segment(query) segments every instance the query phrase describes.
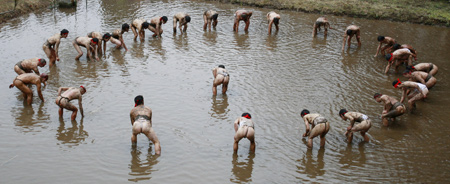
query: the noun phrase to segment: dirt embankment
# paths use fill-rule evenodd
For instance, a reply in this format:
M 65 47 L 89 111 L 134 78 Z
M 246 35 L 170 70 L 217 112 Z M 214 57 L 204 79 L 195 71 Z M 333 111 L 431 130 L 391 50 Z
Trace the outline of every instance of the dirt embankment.
M 66 7 L 74 5 L 77 2 L 74 0 L 1 0 L 0 7 L 0 24 L 10 19 L 30 12 L 35 11 L 41 10 L 45 8 L 50 8 L 55 6 Z
M 299 11 L 323 14 L 330 14 L 364 18 L 373 19 L 379 19 L 430 25 L 443 26 L 450 27 L 450 0 L 206 0 L 208 1 L 212 1 L 261 7 Z

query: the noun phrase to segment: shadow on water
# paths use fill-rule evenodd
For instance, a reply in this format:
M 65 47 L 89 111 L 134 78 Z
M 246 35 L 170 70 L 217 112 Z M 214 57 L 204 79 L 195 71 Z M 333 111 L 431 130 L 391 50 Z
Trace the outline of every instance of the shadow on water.
M 83 143 L 89 136 L 88 132 L 84 130 L 83 121 L 81 118 L 79 126 L 76 120 L 71 121 L 71 127 L 66 127 L 65 124 L 64 120 L 61 116 L 59 119 L 60 126 L 59 124 L 58 130 L 57 128 L 56 138 L 59 142 L 58 145 L 64 145 L 70 148 L 74 146 L 77 146 Z
M 212 103 L 211 110 L 211 117 L 223 120 L 226 119 L 227 119 L 228 111 L 229 113 L 230 109 L 228 109 L 229 104 L 228 101 L 228 96 L 225 94 L 221 95 L 220 94 L 218 98 L 215 94 L 212 98 L 212 100 L 211 105 Z
M 321 147 L 318 151 L 316 160 L 314 160 L 313 155 L 313 149 L 308 149 L 306 153 L 307 154 L 304 154 L 302 159 L 296 161 L 300 164 L 297 167 L 298 171 L 297 172 L 302 174 L 306 174 L 308 177 L 312 178 L 316 178 L 317 176 L 321 176 L 325 174 L 325 171 L 324 166 L 325 168 L 324 157 L 325 149 Z
M 232 164 L 233 166 L 231 171 L 234 177 L 230 178 L 230 182 L 237 183 L 248 182 L 252 182 L 252 176 L 253 168 L 255 153 L 249 153 L 247 158 L 243 161 L 239 161 L 238 154 L 233 154 Z
M 157 160 L 159 156 L 159 155 L 151 155 L 152 149 L 151 145 L 149 147 L 146 154 L 144 154 L 145 158 L 141 159 L 141 154 L 143 154 L 142 150 L 141 152 L 142 147 L 132 146 L 130 153 L 131 155 L 131 160 L 129 165 L 129 169 L 130 169 L 129 175 L 133 177 L 132 179 L 128 179 L 128 181 L 132 181 L 136 182 L 144 180 L 149 180 L 151 179 L 150 174 L 155 171 L 158 171 L 154 169 L 153 168 L 159 161 Z

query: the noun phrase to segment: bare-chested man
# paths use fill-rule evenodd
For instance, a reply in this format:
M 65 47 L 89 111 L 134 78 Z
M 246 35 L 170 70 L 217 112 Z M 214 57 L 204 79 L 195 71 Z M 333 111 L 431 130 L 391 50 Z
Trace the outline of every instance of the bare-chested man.
M 99 59 L 97 52 L 97 48 L 96 48 L 99 41 L 97 38 L 81 37 L 77 37 L 73 42 L 73 44 L 78 53 L 78 54 L 75 59 L 78 60 L 83 55 L 83 51 L 82 53 L 80 46 L 85 47 L 87 50 L 87 58 L 91 59 L 92 61 L 92 54 L 93 52 L 96 59 L 96 60 L 100 60 Z
M 14 66 L 14 71 L 19 75 L 26 73 L 32 73 L 32 71 L 38 75 L 40 74 L 38 69 L 38 65 L 40 67 L 44 67 L 46 64 L 46 60 L 43 58 L 32 58 L 30 59 L 26 59 L 19 62 Z
M 398 88 L 402 90 L 402 96 L 400 101 L 402 104 L 406 97 L 407 99 L 408 97 L 408 107 L 409 111 L 412 111 L 415 107 L 415 102 L 426 98 L 428 93 L 429 92 L 427 87 L 423 84 L 415 82 L 407 81 L 401 82 L 398 78 L 395 82 L 394 80 L 392 84 L 395 88 Z M 410 91 L 409 95 L 408 91 Z
M 406 70 L 403 72 L 403 76 L 408 78 L 410 80 L 408 81 L 419 82 L 426 85 L 427 88 L 430 89 L 436 84 L 437 80 L 437 79 L 430 74 L 425 72 L 419 71 L 411 72 L 410 70 Z
M 230 77 L 224 65 L 220 65 L 217 67 L 212 69 L 213 74 L 214 78 L 213 85 L 212 91 L 213 89 L 213 95 L 216 95 L 217 93 L 217 86 L 221 85 L 222 83 L 222 94 L 225 94 L 227 90 L 228 85 L 230 78 Z
M 48 79 L 48 75 L 45 73 L 38 75 L 34 73 L 26 73 L 20 75 L 15 78 L 13 82 L 9 87 L 10 88 L 16 87 L 22 91 L 24 96 L 24 99 L 26 99 L 28 105 L 31 105 L 32 101 L 33 94 L 32 90 L 26 85 L 32 84 L 36 85 L 38 95 L 40 99 L 44 102 L 44 98 L 41 91 L 41 83 L 44 83 L 44 86 L 46 86 L 46 82 Z
M 269 25 L 268 32 L 269 36 L 271 34 L 272 26 L 273 23 L 275 26 L 277 32 L 279 30 L 279 26 L 278 26 L 280 18 L 281 18 L 280 15 L 273 11 L 270 11 L 272 12 L 267 13 L 267 20 Z
M 45 53 L 49 59 L 49 66 L 53 66 L 54 63 L 55 65 L 55 61 L 59 61 L 60 60 L 58 52 L 59 48 L 60 40 L 62 38 L 67 38 L 69 31 L 65 29 L 63 29 L 60 33 L 56 34 L 51 37 L 47 39 L 43 46 L 43 49 Z
M 243 138 L 247 138 L 250 142 L 250 150 L 251 152 L 255 152 L 255 146 L 256 148 L 255 141 L 255 127 L 254 123 L 251 119 L 251 115 L 248 113 L 243 113 L 240 117 L 235 120 L 234 125 L 235 132 L 233 149 L 235 154 L 236 152 L 237 154 L 239 141 Z
M 391 52 L 391 50 L 394 44 L 396 44 L 396 42 L 394 38 L 382 36 L 378 36 L 377 40 L 379 41 L 379 46 L 378 46 L 376 54 L 375 53 L 374 57 L 377 57 L 379 52 L 380 53 L 383 55 L 385 55 L 385 51 Z M 383 44 L 385 44 L 386 45 L 382 47 Z
M 203 30 L 206 30 L 207 26 L 209 27 L 209 31 L 211 31 L 211 23 L 214 29 L 215 29 L 217 25 L 218 21 L 218 13 L 216 11 L 210 10 L 206 10 L 203 15 L 204 23 Z
M 345 109 L 342 109 L 339 111 L 339 115 L 345 122 L 347 119 L 350 120 L 350 125 L 345 133 L 348 139 L 347 141 L 351 144 L 353 137 L 353 132 L 360 132 L 361 136 L 363 136 L 365 142 L 369 142 L 370 139 L 366 134 L 371 127 L 371 121 L 367 115 L 357 112 L 349 112 Z M 358 124 L 354 126 L 355 122 L 358 122 Z
M 405 62 L 408 63 L 408 66 L 412 66 L 412 61 L 413 55 L 411 51 L 409 49 L 403 48 L 404 49 L 399 49 L 394 51 L 393 53 L 387 54 L 386 53 L 385 58 L 388 62 L 388 65 L 386 66 L 385 73 L 387 73 L 392 65 L 395 63 L 395 71 L 397 74 L 398 70 L 398 67 Z
M 379 93 L 375 93 L 374 95 L 374 99 L 378 102 L 383 102 L 384 106 L 384 108 L 381 115 L 383 125 L 388 127 L 389 123 L 389 120 L 395 121 L 395 118 L 402 115 L 406 112 L 406 106 L 393 97 L 386 95 L 381 94 Z
M 182 12 L 175 14 L 173 18 L 173 31 L 175 35 L 177 29 L 176 29 L 178 21 L 179 23 L 179 28 L 181 33 L 186 32 L 188 26 L 187 23 L 189 23 L 191 20 L 190 16 L 187 14 L 183 12 Z M 182 28 L 183 26 L 183 30 Z
M 242 19 L 246 25 L 244 29 L 245 32 L 247 32 L 249 27 L 250 21 L 250 19 L 252 15 L 252 11 L 244 10 L 237 10 L 235 13 L 235 18 L 233 27 L 233 31 L 238 32 L 239 24 L 239 23 Z
M 136 40 L 136 39 L 139 34 L 140 39 L 143 40 L 145 39 L 145 29 L 148 29 L 150 24 L 144 19 L 136 19 L 132 22 L 131 27 L 132 32 L 133 30 L 134 36 L 134 40 Z
M 64 108 L 68 110 L 72 111 L 71 120 L 75 120 L 77 115 L 78 110 L 75 105 L 71 104 L 70 101 L 74 99 L 78 99 L 79 108 L 81 113 L 81 116 L 84 117 L 83 109 L 82 104 L 82 95 L 86 93 L 86 91 L 85 87 L 81 86 L 79 88 L 77 87 L 60 87 L 58 91 L 58 96 L 55 101 L 56 104 L 60 107 L 58 112 L 60 117 L 64 116 L 63 115 L 63 110 Z M 61 92 L 65 91 L 64 92 L 64 93 Z
M 308 141 L 307 145 L 309 149 L 313 147 L 313 138 L 319 136 L 320 136 L 320 147 L 324 147 L 326 139 L 325 136 L 328 132 L 330 128 L 330 125 L 328 121 L 324 117 L 319 114 L 316 113 L 312 114 L 306 109 L 305 109 L 301 111 L 301 116 L 304 121 L 306 129 L 306 131 L 303 135 L 303 137 L 309 136 L 308 137 Z
M 107 33 L 103 34 L 99 32 L 91 32 L 86 35 L 90 38 L 97 38 L 99 41 L 97 47 L 97 51 L 99 55 L 101 55 L 104 53 L 106 53 L 106 44 L 110 39 L 111 38 L 111 34 Z M 102 52 L 102 41 L 103 43 L 103 53 Z
M 344 33 L 344 37 L 342 47 L 342 51 L 344 51 L 345 45 L 347 41 L 348 48 L 350 48 L 351 44 L 351 40 L 354 35 L 356 35 L 356 38 L 358 43 L 358 47 L 361 46 L 360 35 L 360 28 L 358 26 L 354 25 L 351 25 L 347 27 Z
M 155 148 L 155 152 L 158 156 L 161 152 L 161 148 L 160 143 L 157 136 L 152 127 L 152 110 L 148 107 L 144 105 L 144 100 L 143 96 L 139 95 L 134 98 L 135 103 L 135 107 L 131 110 L 130 115 L 131 122 L 132 126 L 132 135 L 131 140 L 133 145 L 136 145 L 137 141 L 137 135 L 141 133 L 145 134 L 148 138 L 150 140 L 153 142 Z
M 417 64 L 408 68 L 409 70 L 416 71 L 421 71 L 426 72 L 434 76 L 437 74 L 438 70 L 438 68 L 435 64 L 431 63 L 420 63 L 418 64 Z
M 417 57 L 417 52 L 412 46 L 407 44 L 403 44 L 401 45 L 396 43 L 396 45 L 395 43 L 392 47 L 392 52 L 393 52 L 399 49 L 407 49 L 411 52 L 414 59 L 415 60 L 417 61 L 418 60 Z
M 112 32 L 112 36 L 111 41 L 112 43 L 116 44 L 116 48 L 118 49 L 122 47 L 122 45 L 127 52 L 128 50 L 123 39 L 123 35 L 124 33 L 129 31 L 129 27 L 131 27 L 126 23 L 124 23 L 121 29 L 117 29 Z
M 150 24 L 149 28 L 154 34 L 151 36 L 156 37 L 161 37 L 161 35 L 163 32 L 162 28 L 162 24 L 166 24 L 166 23 L 168 20 L 169 19 L 165 16 L 161 16 L 163 17 L 155 17 L 150 20 Z
M 324 36 L 327 36 L 328 28 L 330 29 L 334 29 L 330 26 L 330 24 L 327 19 L 326 17 L 319 17 L 316 21 L 313 26 L 313 30 L 312 37 L 315 37 L 316 36 L 318 31 L 320 31 L 320 27 L 323 26 L 324 28 Z

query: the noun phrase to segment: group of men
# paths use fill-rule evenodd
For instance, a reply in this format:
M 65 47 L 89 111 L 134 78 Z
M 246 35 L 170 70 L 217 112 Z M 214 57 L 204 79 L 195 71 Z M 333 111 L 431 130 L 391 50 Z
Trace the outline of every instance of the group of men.
M 401 45 L 396 43 L 395 39 L 390 37 L 378 36 L 379 45 L 375 55 L 389 53 L 385 57 L 388 62 L 385 73 L 389 71 L 390 67 L 395 63 L 395 71 L 403 63 L 409 64 L 403 75 L 411 80 L 402 82 L 399 79 L 393 82 L 394 87 L 402 90 L 402 96 L 400 101 L 390 96 L 378 93 L 374 94 L 375 101 L 384 103 L 384 108 L 381 116 L 383 125 L 388 126 L 389 121 L 405 113 L 407 109 L 403 102 L 408 97 L 408 109 L 415 107 L 415 102 L 426 97 L 430 88 L 434 86 L 437 80 L 433 76 L 437 73 L 438 67 L 431 63 L 422 63 L 412 66 L 412 61 L 417 59 L 417 52 L 409 45 Z M 18 75 L 9 88 L 16 87 L 21 90 L 28 104 L 32 103 L 32 91 L 27 85 L 32 84 L 36 85 L 40 99 L 44 101 L 41 89 L 41 82 L 45 86 L 49 76 L 44 73 L 40 74 L 38 68 L 46 66 L 46 60 L 42 58 L 33 58 L 21 61 L 14 66 L 14 70 Z M 128 50 L 123 39 L 123 34 L 129 31 L 130 25 L 124 23 L 121 29 L 115 29 L 112 33 L 89 32 L 87 36 L 74 38 L 73 45 L 79 54 L 75 57 L 77 61 L 83 54 L 79 46 L 87 48 L 87 57 L 98 60 L 100 55 L 106 51 L 106 44 L 109 40 L 118 47 Z M 158 138 L 152 128 L 152 112 L 150 108 L 144 105 L 143 95 L 135 96 L 135 106 L 130 113 L 132 127 L 132 136 L 131 140 L 134 145 L 137 141 L 137 135 L 143 133 L 154 143 L 156 154 L 160 154 L 161 148 Z M 330 122 L 320 114 L 310 112 L 305 108 L 300 114 L 305 124 L 306 131 L 302 137 L 308 137 L 307 146 L 311 148 L 313 138 L 319 136 L 321 148 L 325 143 L 325 136 L 330 128 Z M 72 111 L 71 119 L 75 120 L 78 110 L 70 101 L 78 98 L 79 108 L 82 116 L 84 116 L 82 104 L 82 95 L 87 92 L 85 87 L 81 87 L 59 87 L 55 102 L 59 107 L 59 115 L 63 116 L 63 108 Z M 349 112 L 345 109 L 340 109 L 339 116 L 344 120 L 350 120 L 350 125 L 345 133 L 348 142 L 352 141 L 354 132 L 360 132 L 366 142 L 370 140 L 366 134 L 371 126 L 371 121 L 368 116 L 359 112 Z M 255 151 L 255 126 L 249 113 L 243 113 L 234 123 L 235 135 L 233 148 L 237 153 L 239 141 L 243 138 L 250 139 L 250 150 Z M 145 40 L 145 28 L 153 32 L 153 37 L 160 37 L 163 32 L 162 27 L 169 19 L 165 16 L 151 18 L 149 23 L 146 19 L 135 19 L 131 24 L 131 28 L 134 34 L 134 41 L 139 36 L 140 40 Z M 64 29 L 59 33 L 54 35 L 46 40 L 43 49 L 49 60 L 49 66 L 54 65 L 59 59 L 58 50 L 61 38 L 67 38 L 69 31 Z M 217 86 L 222 85 L 222 93 L 226 94 L 230 77 L 224 65 L 220 65 L 212 69 L 213 75 L 213 95 L 217 95 Z M 177 33 L 177 24 L 181 33 L 186 32 L 187 24 L 192 20 L 188 14 L 183 12 L 173 15 L 173 34 Z M 244 10 L 236 10 L 233 31 L 238 32 L 240 20 L 245 23 L 244 31 L 248 31 L 252 11 Z M 360 28 L 355 25 L 350 25 L 345 29 L 342 50 L 344 50 L 346 42 L 349 48 L 352 36 L 356 36 L 359 47 L 361 45 L 360 36 Z M 218 22 L 218 12 L 209 10 L 203 13 L 204 22 L 203 30 L 215 28 Z M 333 29 L 325 17 L 319 17 L 314 24 L 312 36 L 316 36 L 322 26 L 326 37 L 328 29 Z M 280 15 L 272 11 L 266 14 L 269 27 L 268 34 L 271 34 L 273 23 L 278 32 Z

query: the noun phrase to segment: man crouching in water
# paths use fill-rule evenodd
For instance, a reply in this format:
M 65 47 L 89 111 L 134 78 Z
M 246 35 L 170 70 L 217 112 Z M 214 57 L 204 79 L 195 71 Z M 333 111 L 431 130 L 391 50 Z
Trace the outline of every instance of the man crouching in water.
M 145 134 L 148 138 L 148 139 L 152 141 L 155 147 L 155 153 L 160 156 L 161 150 L 160 143 L 158 139 L 156 134 L 153 129 L 151 120 L 152 116 L 152 111 L 149 107 L 145 106 L 144 105 L 144 101 L 143 96 L 139 95 L 134 98 L 135 103 L 135 107 L 131 110 L 130 115 L 131 122 L 132 126 L 132 135 L 131 140 L 133 145 L 136 145 L 137 141 L 137 135 L 141 133 Z
M 76 119 L 77 114 L 78 110 L 75 105 L 71 104 L 70 101 L 74 99 L 78 99 L 78 102 L 80 110 L 82 117 L 84 117 L 83 109 L 82 104 L 82 95 L 86 93 L 86 91 L 85 87 L 81 86 L 79 88 L 73 87 L 60 87 L 58 91 L 58 96 L 55 101 L 55 102 L 60 108 L 58 112 L 59 112 L 59 116 L 62 117 L 63 115 L 63 110 L 64 108 L 68 110 L 72 111 L 71 119 L 72 121 Z M 64 93 L 61 92 L 65 91 L 64 92 Z
M 382 118 L 382 122 L 384 126 L 388 126 L 389 124 L 389 119 L 392 119 L 394 122 L 396 117 L 403 115 L 406 111 L 406 106 L 393 97 L 386 95 L 381 94 L 379 93 L 375 93 L 374 95 L 374 99 L 378 102 L 383 102 L 384 106 L 381 117 Z
M 243 138 L 247 138 L 250 142 L 250 150 L 251 152 L 255 152 L 255 136 L 254 123 L 251 119 L 251 115 L 248 113 L 243 113 L 239 118 L 235 120 L 234 124 L 235 132 L 233 150 L 234 148 L 234 153 L 237 153 L 238 149 L 238 145 L 239 141 Z
M 222 84 L 222 94 L 225 94 L 227 90 L 230 77 L 224 65 L 220 65 L 217 67 L 212 69 L 214 78 L 212 91 L 213 89 L 213 95 L 216 95 L 217 93 L 217 86 L 221 84 Z
M 307 144 L 308 148 L 312 148 L 313 144 L 313 138 L 319 136 L 320 134 L 320 147 L 324 147 L 326 139 L 325 136 L 328 132 L 330 128 L 330 125 L 328 121 L 324 117 L 319 114 L 316 113 L 312 114 L 306 109 L 305 109 L 301 111 L 301 116 L 304 121 L 306 129 L 306 131 L 303 135 L 303 137 L 309 136 L 308 137 L 308 142 Z M 310 125 L 312 126 L 310 129 Z
M 341 109 L 339 112 L 339 116 L 345 121 L 348 120 L 350 121 L 350 125 L 345 133 L 348 139 L 347 138 L 348 143 L 351 143 L 353 138 L 353 133 L 359 131 L 365 142 L 369 142 L 370 138 L 366 135 L 367 131 L 371 128 L 371 121 L 367 115 L 357 112 L 349 112 L 345 109 Z M 358 122 L 357 126 L 354 122 Z

